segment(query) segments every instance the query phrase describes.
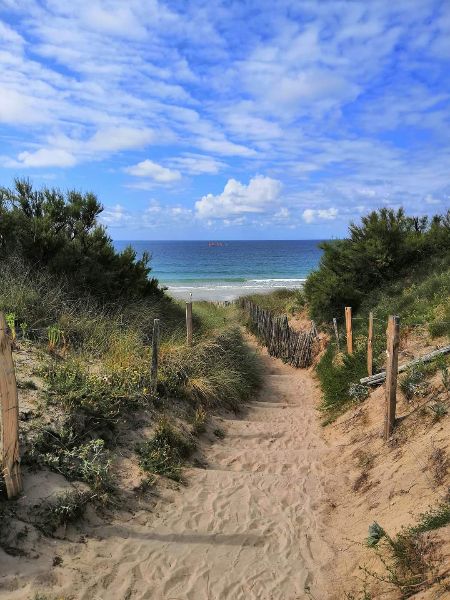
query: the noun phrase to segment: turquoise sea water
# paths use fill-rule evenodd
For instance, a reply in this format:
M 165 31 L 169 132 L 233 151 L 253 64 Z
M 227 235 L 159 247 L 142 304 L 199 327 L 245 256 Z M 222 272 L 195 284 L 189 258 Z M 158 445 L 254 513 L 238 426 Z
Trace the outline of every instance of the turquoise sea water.
M 265 292 L 279 288 L 299 288 L 309 273 L 317 267 L 322 252 L 319 247 L 320 240 L 298 240 L 294 241 L 224 241 L 217 245 L 211 245 L 206 241 L 114 241 L 116 249 L 121 250 L 128 245 L 132 245 L 140 256 L 144 250 L 151 254 L 152 274 L 164 285 L 173 296 L 180 298 L 188 298 L 191 292 L 194 299 L 229 300 L 254 291 Z

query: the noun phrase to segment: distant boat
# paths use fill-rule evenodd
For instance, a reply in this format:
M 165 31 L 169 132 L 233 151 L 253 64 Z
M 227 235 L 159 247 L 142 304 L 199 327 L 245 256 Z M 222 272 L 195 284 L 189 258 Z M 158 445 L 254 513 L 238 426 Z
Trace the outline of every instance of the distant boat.
M 224 246 L 224 243 L 222 242 L 218 242 L 210 241 L 208 244 L 209 247 L 220 247 Z

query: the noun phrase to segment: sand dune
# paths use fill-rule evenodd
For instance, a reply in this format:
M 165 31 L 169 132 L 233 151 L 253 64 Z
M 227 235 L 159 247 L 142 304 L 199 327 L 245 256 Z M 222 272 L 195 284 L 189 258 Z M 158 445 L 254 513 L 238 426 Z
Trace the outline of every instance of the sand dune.
M 154 511 L 141 510 L 128 519 L 91 527 L 86 543 L 55 542 L 57 551 L 64 561 L 61 567 L 51 569 L 48 564 L 30 565 L 26 579 L 18 573 L 18 588 L 0 596 L 12 600 L 30 598 L 36 590 L 82 600 L 122 600 L 126 599 L 203 600 L 227 599 L 290 600 L 306 598 L 325 598 L 323 590 L 332 555 L 328 545 L 323 541 L 322 510 L 325 444 L 321 438 L 314 407 L 318 394 L 310 373 L 289 367 L 265 355 L 266 383 L 258 399 L 248 405 L 242 417 L 223 419 L 221 425 L 226 433 L 225 439 L 205 449 L 208 468 L 190 468 L 186 474 L 189 485 L 173 495 L 173 502 L 160 502 Z

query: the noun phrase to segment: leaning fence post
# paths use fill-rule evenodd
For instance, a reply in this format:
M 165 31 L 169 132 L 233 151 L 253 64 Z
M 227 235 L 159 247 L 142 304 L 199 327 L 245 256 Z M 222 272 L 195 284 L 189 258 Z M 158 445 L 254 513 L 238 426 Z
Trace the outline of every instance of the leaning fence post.
M 345 307 L 345 316 L 346 328 L 347 346 L 347 350 L 349 354 L 353 354 L 352 328 L 352 311 L 351 307 Z
M 385 431 L 385 439 L 388 440 L 392 433 L 394 428 L 396 412 L 396 398 L 398 367 L 398 361 L 400 322 L 399 316 L 389 316 L 387 334 L 387 357 L 386 380 L 386 388 L 385 392 L 386 402 Z
M 186 302 L 186 334 L 187 346 L 192 346 L 193 327 L 192 318 L 192 299 L 188 302 Z
M 337 319 L 335 318 L 333 318 L 333 323 L 334 331 L 336 339 L 337 347 L 338 352 L 340 352 L 340 346 L 338 329 L 337 324 Z
M 153 394 L 156 393 L 157 386 L 159 347 L 160 323 L 160 319 L 154 319 L 153 329 L 152 344 L 152 352 L 151 375 L 151 387 Z
M 372 345 L 373 339 L 373 312 L 370 312 L 369 315 L 368 336 L 367 349 L 367 364 L 368 376 L 372 376 L 373 372 L 373 349 Z
M 18 397 L 11 346 L 7 331 L 7 326 L 4 316 L 0 312 L 0 422 L 2 437 L 1 469 L 4 479 L 8 498 L 13 498 L 22 492 L 22 480 L 20 466 L 19 437 Z

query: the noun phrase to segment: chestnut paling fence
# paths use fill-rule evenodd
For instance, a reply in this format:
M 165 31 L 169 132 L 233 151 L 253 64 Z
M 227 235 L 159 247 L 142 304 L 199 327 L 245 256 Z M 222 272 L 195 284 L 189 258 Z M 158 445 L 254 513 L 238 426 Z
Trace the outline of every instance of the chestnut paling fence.
M 312 320 L 310 330 L 302 331 L 296 331 L 289 325 L 287 315 L 278 316 L 246 299 L 241 299 L 240 304 L 241 308 L 246 312 L 249 318 L 255 332 L 267 348 L 270 355 L 281 359 L 285 362 L 297 368 L 307 368 L 312 364 L 313 356 L 314 342 L 317 337 L 317 328 Z

